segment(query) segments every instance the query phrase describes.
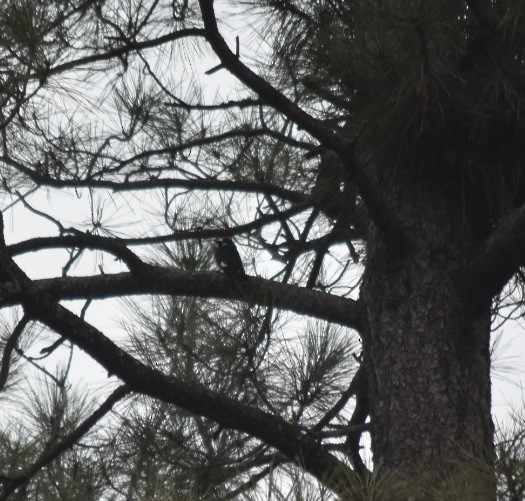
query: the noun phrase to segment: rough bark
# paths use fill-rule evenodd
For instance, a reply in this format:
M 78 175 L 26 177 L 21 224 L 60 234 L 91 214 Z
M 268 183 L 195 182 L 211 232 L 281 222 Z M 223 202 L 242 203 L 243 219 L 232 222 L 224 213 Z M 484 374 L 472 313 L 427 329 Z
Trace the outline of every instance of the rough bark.
M 281 308 L 322 319 L 326 319 L 356 329 L 360 329 L 361 319 L 361 309 L 357 301 L 289 284 L 283 284 L 256 277 L 247 277 L 246 282 L 242 288 L 222 273 L 203 271 L 189 271 L 146 264 L 142 264 L 140 271 L 83 277 L 65 277 L 37 280 L 33 280 L 33 287 L 41 294 L 48 294 L 57 300 L 86 299 L 102 299 L 127 295 L 157 294 L 194 296 L 245 301 L 249 303 Z M 23 304 L 25 292 L 21 290 L 4 295 L 0 294 L 0 307 Z
M 382 182 L 390 184 L 388 192 L 409 240 L 408 251 L 400 253 L 385 244 L 378 232 L 371 228 L 368 240 L 367 267 L 361 292 L 366 311 L 366 327 L 364 335 L 365 361 L 368 370 L 374 463 L 411 478 L 421 475 L 432 475 L 464 457 L 492 465 L 494 458 L 490 381 L 490 303 L 473 305 L 465 289 L 465 269 L 470 257 L 486 236 L 487 227 L 481 216 L 484 210 L 475 203 L 475 197 L 466 198 L 464 192 L 440 175 L 423 176 L 414 168 L 396 166 L 383 170 Z

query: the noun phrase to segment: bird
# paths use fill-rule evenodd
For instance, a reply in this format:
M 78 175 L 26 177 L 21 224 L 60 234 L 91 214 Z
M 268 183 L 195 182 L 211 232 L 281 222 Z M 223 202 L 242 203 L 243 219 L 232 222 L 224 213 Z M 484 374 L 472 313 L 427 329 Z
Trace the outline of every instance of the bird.
M 219 268 L 227 275 L 234 278 L 244 278 L 246 275 L 242 261 L 235 244 L 230 237 L 226 236 L 215 240 L 216 246 L 214 257 Z

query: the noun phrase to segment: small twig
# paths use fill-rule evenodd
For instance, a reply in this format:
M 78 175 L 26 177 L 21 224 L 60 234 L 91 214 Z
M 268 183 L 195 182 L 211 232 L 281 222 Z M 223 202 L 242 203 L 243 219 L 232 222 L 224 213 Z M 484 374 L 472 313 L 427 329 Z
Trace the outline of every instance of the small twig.
M 80 318 L 84 320 L 85 319 L 85 315 L 87 311 L 93 300 L 91 298 L 86 301 L 81 310 L 80 317 Z
M 69 251 L 69 256 L 70 256 L 68 260 L 62 269 L 62 276 L 65 277 L 71 268 L 74 263 L 80 258 L 84 250 L 85 249 L 81 249 L 77 250 L 74 249 Z
M 62 384 L 60 380 L 44 368 L 39 365 L 34 361 L 35 359 L 31 357 L 29 357 L 21 350 L 17 348 L 14 348 L 15 352 L 19 355 L 52 380 L 60 387 Z
M 48 214 L 32 207 L 27 201 L 23 195 L 17 190 L 16 194 L 24 206 L 31 212 L 49 221 L 58 227 L 61 234 L 64 230 L 64 228 L 60 221 L 54 218 Z
M 40 350 L 40 354 L 44 355 L 43 356 L 38 358 L 32 358 L 32 360 L 41 360 L 47 357 L 52 353 L 60 346 L 64 343 L 65 339 L 64 337 L 60 337 L 59 339 L 54 342 L 49 346 L 45 347 Z
M 64 337 L 60 337 L 59 339 L 54 342 L 50 346 L 42 348 L 39 352 L 45 356 L 37 358 L 32 357 L 32 360 L 41 360 L 45 358 L 55 351 L 56 349 L 64 343 L 66 339 Z M 88 308 L 92 302 L 92 299 L 88 299 L 85 303 L 81 310 L 80 318 L 85 319 L 85 315 Z
M 222 69 L 228 69 L 226 65 L 221 62 L 222 63 L 220 63 L 209 70 L 205 71 L 205 75 L 210 75 Z M 239 41 L 239 36 L 236 36 L 236 51 L 235 55 L 238 59 L 239 57 L 240 46 Z

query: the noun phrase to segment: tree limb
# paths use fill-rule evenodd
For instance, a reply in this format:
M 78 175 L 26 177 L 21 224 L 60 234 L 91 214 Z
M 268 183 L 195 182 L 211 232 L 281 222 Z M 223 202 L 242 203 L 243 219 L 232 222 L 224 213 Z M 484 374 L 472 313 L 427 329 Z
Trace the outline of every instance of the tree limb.
M 206 135 L 180 143 L 157 149 L 147 149 L 126 159 L 120 160 L 110 157 L 109 159 L 116 164 L 112 167 L 106 167 L 100 172 L 93 174 L 91 178 L 85 181 L 96 181 L 94 178 L 104 175 L 119 173 L 120 170 L 129 165 L 156 156 L 167 155 L 171 155 L 195 148 L 222 142 L 229 139 L 258 137 L 263 136 L 271 137 L 282 143 L 287 144 L 295 148 L 300 148 L 306 150 L 312 150 L 313 144 L 299 140 L 267 127 L 258 128 L 242 127 L 214 135 Z M 32 179 L 35 183 L 44 182 L 48 185 L 54 186 L 51 176 L 43 174 L 31 169 L 12 158 L 5 155 L 0 157 L 0 161 L 12 166 Z M 56 187 L 62 187 L 66 181 L 55 180 Z M 88 153 L 95 157 L 100 156 L 100 151 L 93 153 Z M 84 150 L 82 153 L 87 154 Z
M 11 359 L 12 352 L 16 349 L 16 345 L 25 328 L 29 322 L 30 319 L 25 315 L 18 323 L 6 342 L 3 353 L 1 362 L 0 375 L 0 392 L 4 387 L 8 378 Z
M 136 269 L 144 263 L 139 257 L 126 247 L 126 242 L 121 239 L 101 236 L 78 232 L 72 235 L 63 235 L 55 237 L 39 237 L 8 246 L 7 251 L 12 256 L 23 254 L 29 252 L 33 252 L 44 249 L 61 248 L 70 248 L 93 249 L 106 251 L 125 263 L 131 270 Z
M 166 102 L 165 105 L 176 108 L 181 108 L 189 111 L 196 110 L 215 111 L 228 109 L 234 107 L 242 108 L 259 106 L 264 104 L 261 100 L 257 99 L 247 98 L 236 100 L 225 101 L 217 104 L 192 104 L 185 102 L 179 98 L 176 98 L 175 102 Z
M 271 306 L 338 323 L 359 330 L 361 325 L 361 313 L 358 301 L 337 296 L 293 285 L 279 283 L 256 277 L 247 277 L 242 289 L 228 277 L 221 273 L 204 271 L 187 271 L 146 264 L 142 264 L 138 271 L 113 274 L 107 274 L 90 277 L 65 277 L 37 280 L 33 281 L 34 294 L 48 294 L 58 300 L 85 299 L 100 299 L 130 295 L 156 294 L 161 295 L 179 295 L 236 300 L 272 307 Z M 23 291 L 16 291 L 9 294 L 4 294 L 0 302 L 0 307 L 10 306 L 27 301 Z
M 202 29 L 192 28 L 175 31 L 151 40 L 147 40 L 140 42 L 129 40 L 123 45 L 109 50 L 103 53 L 86 56 L 65 62 L 50 68 L 47 72 L 47 76 L 50 76 L 62 73 L 65 71 L 96 62 L 105 61 L 121 56 L 132 51 L 137 51 L 154 47 L 181 39 L 191 37 L 204 37 L 206 32 Z M 40 79 L 42 75 L 33 75 Z
M 118 182 L 109 180 L 85 178 L 63 179 L 57 179 L 32 169 L 9 157 L 0 156 L 0 161 L 12 166 L 29 177 L 35 184 L 59 188 L 91 188 L 108 189 L 115 192 L 148 190 L 162 188 L 180 188 L 194 190 L 204 190 L 231 191 L 247 193 L 259 193 L 276 196 L 282 199 L 296 203 L 307 202 L 307 196 L 303 193 L 292 190 L 267 182 L 236 180 L 226 180 L 211 178 L 182 179 L 170 178 L 156 178 L 144 180 Z
M 276 468 L 282 464 L 287 462 L 285 457 L 280 456 L 276 457 L 272 463 L 264 468 L 259 472 L 250 476 L 250 477 L 247 481 L 236 488 L 232 491 L 226 494 L 224 498 L 225 501 L 227 500 L 234 499 L 248 490 L 254 488 L 260 480 L 272 473 Z
M 45 293 L 35 285 L 8 255 L 3 237 L 3 221 L 0 216 L 0 275 L 11 279 L 20 290 L 25 313 L 32 319 L 39 321 L 81 348 L 107 370 L 121 379 L 132 390 L 178 406 L 194 414 L 209 418 L 224 426 L 246 433 L 275 448 L 339 494 L 355 477 L 355 473 L 328 452 L 314 439 L 308 436 L 298 427 L 279 417 L 270 415 L 227 396 L 216 393 L 199 384 L 187 382 L 171 375 L 165 375 L 141 362 L 119 347 L 97 329 L 59 304 L 49 291 Z M 142 278 L 157 281 L 150 275 L 156 267 L 151 267 Z M 223 282 L 229 281 L 227 277 L 220 277 Z
M 402 245 L 403 235 L 396 220 L 393 216 L 393 211 L 385 205 L 384 200 L 381 196 L 377 185 L 357 161 L 354 149 L 354 142 L 346 139 L 326 125 L 303 110 L 296 104 L 241 62 L 237 55 L 232 52 L 219 32 L 214 10 L 213 0 L 199 0 L 207 40 L 221 61 L 222 65 L 246 85 L 255 92 L 268 104 L 272 106 L 320 141 L 322 145 L 338 154 L 351 175 L 358 188 L 372 220 L 383 233 L 389 242 L 397 247 Z
M 143 159 L 158 155 L 169 154 L 173 154 L 196 147 L 203 146 L 241 137 L 257 137 L 265 135 L 274 138 L 279 141 L 294 147 L 308 150 L 312 149 L 312 144 L 292 138 L 266 127 L 258 128 L 246 128 L 233 129 L 216 135 L 208 136 L 204 136 L 197 139 L 189 140 L 180 144 L 157 149 L 146 150 L 133 156 L 119 162 L 117 169 L 118 169 Z
M 192 413 L 209 418 L 225 426 L 251 435 L 274 447 L 293 461 L 300 464 L 305 470 L 337 491 L 353 477 L 353 472 L 321 447 L 317 442 L 301 432 L 299 428 L 278 417 L 273 416 L 223 395 L 215 393 L 200 385 L 186 382 L 175 377 L 165 375 L 141 363 L 119 347 L 95 328 L 52 300 L 47 295 L 27 296 L 23 307 L 33 317 L 68 339 L 85 351 L 106 369 L 124 381 L 132 390 L 181 407 Z M 332 472 L 338 472 L 332 477 L 326 478 Z
M 525 265 L 525 204 L 501 220 L 478 254 L 474 256 L 465 273 L 465 280 L 463 280 L 466 295 L 477 305 L 484 305 L 500 292 L 505 285 L 517 271 L 519 267 Z
M 43 249 L 71 247 L 85 248 L 105 250 L 126 262 L 131 269 L 134 265 L 140 266 L 140 260 L 124 246 L 131 245 L 145 245 L 193 239 L 204 239 L 235 235 L 251 231 L 272 223 L 295 215 L 308 208 L 308 203 L 301 203 L 274 214 L 265 215 L 248 223 L 229 228 L 186 230 L 176 231 L 170 234 L 149 237 L 129 238 L 116 238 L 90 234 L 71 229 L 61 228 L 64 233 L 71 232 L 71 235 L 63 235 L 55 237 L 39 237 L 31 239 L 8 246 L 8 251 L 12 256 Z

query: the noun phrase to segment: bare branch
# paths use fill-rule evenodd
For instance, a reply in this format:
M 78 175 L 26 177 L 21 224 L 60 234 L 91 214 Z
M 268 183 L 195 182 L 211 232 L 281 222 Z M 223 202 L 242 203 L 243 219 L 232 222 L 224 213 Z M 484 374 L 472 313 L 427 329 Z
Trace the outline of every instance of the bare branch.
M 280 465 L 287 462 L 286 458 L 279 456 L 281 457 L 276 457 L 274 461 L 269 465 L 264 468 L 259 472 L 253 475 L 244 483 L 232 491 L 226 494 L 224 498 L 226 500 L 238 498 L 239 495 L 252 488 L 256 486 L 259 481 L 268 475 Z
M 137 272 L 99 275 L 90 277 L 65 277 L 37 280 L 33 282 L 36 294 L 48 294 L 58 300 L 75 299 L 101 299 L 120 296 L 149 294 L 194 296 L 235 300 L 293 311 L 297 313 L 332 321 L 359 330 L 361 325 L 361 310 L 357 301 L 289 284 L 283 284 L 256 277 L 247 277 L 245 286 L 241 289 L 228 277 L 221 273 L 202 271 L 188 271 L 143 264 Z M 24 303 L 27 299 L 22 291 L 5 295 L 0 302 L 0 307 L 11 306 L 15 304 Z
M 143 263 L 139 257 L 126 247 L 126 242 L 121 239 L 106 237 L 79 232 L 72 235 L 64 235 L 56 237 L 43 237 L 32 239 L 12 245 L 7 247 L 8 253 L 12 256 L 44 249 L 74 247 L 72 248 L 95 249 L 106 251 L 122 261 L 132 270 L 140 267 Z
M 178 98 L 177 98 L 176 102 L 171 103 L 167 102 L 166 105 L 177 108 L 181 108 L 189 111 L 194 110 L 204 110 L 206 111 L 223 110 L 236 107 L 241 108 L 260 106 L 260 105 L 264 104 L 261 100 L 248 98 L 236 100 L 231 100 L 216 104 L 209 105 L 201 104 L 193 104 L 187 103 Z
M 38 364 L 33 357 L 28 356 L 19 348 L 15 347 L 14 349 L 16 353 L 30 364 L 37 370 L 43 374 L 52 381 L 60 388 L 63 384 L 57 377 L 50 372 L 44 367 Z M 40 360 L 40 358 L 36 358 L 36 360 Z
M 308 203 L 296 205 L 279 213 L 266 215 L 245 224 L 230 228 L 186 230 L 176 231 L 167 235 L 126 239 L 112 238 L 89 234 L 69 229 L 63 231 L 75 233 L 71 235 L 64 235 L 57 237 L 39 237 L 8 246 L 8 251 L 12 256 L 43 249 L 70 247 L 87 248 L 104 250 L 123 260 L 130 268 L 141 265 L 141 260 L 125 247 L 128 245 L 144 245 L 194 239 L 204 239 L 235 235 L 252 231 L 272 223 L 292 216 L 299 213 L 308 208 Z
M 307 201 L 307 196 L 303 193 L 292 190 L 267 182 L 210 179 L 184 179 L 162 178 L 122 182 L 94 179 L 57 179 L 32 169 L 9 157 L 0 156 L 0 161 L 12 166 L 29 177 L 38 185 L 60 188 L 96 188 L 109 189 L 116 192 L 123 192 L 164 188 L 181 188 L 193 190 L 204 190 L 231 191 L 247 193 L 259 193 L 276 196 L 292 202 L 298 203 Z
M 221 142 L 229 139 L 233 139 L 241 137 L 253 137 L 266 136 L 274 138 L 281 142 L 297 148 L 301 148 L 307 150 L 312 150 L 313 144 L 298 140 L 268 128 L 256 128 L 244 127 L 237 129 L 233 129 L 223 133 L 215 135 L 204 136 L 197 139 L 189 140 L 182 143 L 163 148 L 147 150 L 119 162 L 117 169 L 119 169 L 135 162 L 154 156 L 168 154 L 174 154 L 182 151 L 189 150 L 196 147 L 208 145 Z
M 205 32 L 203 29 L 191 28 L 172 32 L 154 39 L 137 42 L 128 39 L 124 45 L 109 50 L 103 53 L 91 55 L 68 61 L 48 69 L 47 76 L 50 76 L 62 73 L 65 71 L 87 65 L 95 62 L 106 61 L 116 58 L 133 51 L 137 51 L 158 46 L 181 39 L 191 37 L 205 37 Z M 35 77 L 42 78 L 42 75 L 34 75 Z

